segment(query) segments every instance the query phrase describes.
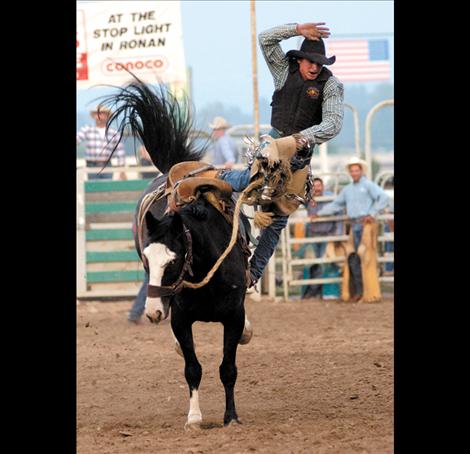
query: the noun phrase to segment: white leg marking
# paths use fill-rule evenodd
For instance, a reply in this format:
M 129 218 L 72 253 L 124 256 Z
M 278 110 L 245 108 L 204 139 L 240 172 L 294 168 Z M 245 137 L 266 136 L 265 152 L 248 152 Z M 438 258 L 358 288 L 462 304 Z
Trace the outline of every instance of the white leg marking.
M 145 248 L 143 252 L 147 259 L 149 264 L 149 282 L 151 285 L 160 286 L 165 268 L 168 263 L 174 259 L 176 255 L 164 245 L 160 243 L 153 243 Z M 152 322 L 157 323 L 167 316 L 165 313 L 161 298 L 153 298 L 147 297 L 145 305 L 145 314 L 150 318 Z
M 188 415 L 188 419 L 185 427 L 186 429 L 193 428 L 199 428 L 200 424 L 202 421 L 202 414 L 200 410 L 199 403 L 198 390 L 193 389 L 190 399 L 190 407 Z

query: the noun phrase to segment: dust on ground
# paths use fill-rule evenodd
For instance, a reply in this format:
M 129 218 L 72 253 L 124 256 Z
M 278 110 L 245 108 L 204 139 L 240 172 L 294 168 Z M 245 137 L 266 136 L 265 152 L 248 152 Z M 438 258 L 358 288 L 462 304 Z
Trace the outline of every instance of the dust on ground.
M 77 307 L 77 454 L 188 453 L 378 453 L 393 453 L 393 303 L 391 299 L 371 304 L 331 303 L 313 300 L 289 302 L 255 301 L 247 299 L 246 310 L 254 328 L 254 335 L 249 345 L 239 346 L 237 355 L 238 377 L 235 389 L 237 412 L 243 424 L 223 427 L 225 396 L 218 369 L 222 358 L 223 325 L 212 323 L 196 323 L 193 327 L 197 356 L 204 370 L 199 393 L 203 422 L 201 430 L 185 432 L 183 428 L 189 406 L 189 394 L 183 371 L 184 361 L 175 351 L 169 321 L 156 326 L 144 321 L 140 326 L 128 323 L 126 318 L 131 302 L 82 302 Z

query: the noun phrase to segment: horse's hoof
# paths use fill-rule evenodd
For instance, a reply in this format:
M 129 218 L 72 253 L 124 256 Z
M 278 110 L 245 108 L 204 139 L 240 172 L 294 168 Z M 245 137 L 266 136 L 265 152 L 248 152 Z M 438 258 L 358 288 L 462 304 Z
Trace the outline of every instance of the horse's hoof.
M 253 328 L 250 321 L 246 318 L 245 321 L 245 325 L 240 339 L 239 342 L 240 345 L 245 345 L 249 343 L 253 335 Z
M 241 425 L 242 425 L 242 422 L 237 418 L 233 419 L 229 420 L 231 421 L 225 422 L 224 423 L 224 427 L 234 426 Z
M 198 418 L 200 419 L 194 419 L 190 421 L 189 420 L 185 423 L 184 430 L 187 431 L 196 430 L 200 430 L 201 428 L 202 418 Z

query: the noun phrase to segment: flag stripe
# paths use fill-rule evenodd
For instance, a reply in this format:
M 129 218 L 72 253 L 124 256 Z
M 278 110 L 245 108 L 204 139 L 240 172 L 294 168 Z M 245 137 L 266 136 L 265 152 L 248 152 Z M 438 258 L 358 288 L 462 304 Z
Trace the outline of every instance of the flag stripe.
M 331 68 L 334 75 L 344 82 L 386 80 L 390 79 L 391 71 L 390 61 L 388 57 L 388 41 L 383 39 L 375 39 L 371 40 L 361 39 L 350 39 L 334 40 L 327 40 L 326 46 L 327 48 L 327 55 L 336 55 L 336 62 Z

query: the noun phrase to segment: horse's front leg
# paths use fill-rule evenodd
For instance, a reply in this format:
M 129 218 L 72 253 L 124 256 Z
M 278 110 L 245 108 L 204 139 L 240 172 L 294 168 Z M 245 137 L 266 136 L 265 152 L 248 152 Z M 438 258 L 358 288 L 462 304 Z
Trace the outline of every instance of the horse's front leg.
M 199 428 L 202 421 L 202 414 L 200 410 L 198 390 L 202 375 L 202 369 L 195 354 L 192 330 L 192 325 L 190 322 L 180 319 L 176 314 L 172 314 L 171 323 L 173 332 L 181 348 L 185 362 L 184 374 L 189 387 L 190 403 L 187 421 L 184 427 L 186 430 Z
M 234 392 L 234 388 L 237 377 L 236 356 L 237 347 L 243 331 L 245 323 L 245 318 L 244 311 L 240 311 L 236 316 L 228 318 L 224 323 L 224 354 L 222 362 L 219 368 L 220 378 L 225 388 L 226 402 L 226 407 L 224 417 L 224 425 L 227 425 L 234 421 L 240 423 L 235 407 Z

